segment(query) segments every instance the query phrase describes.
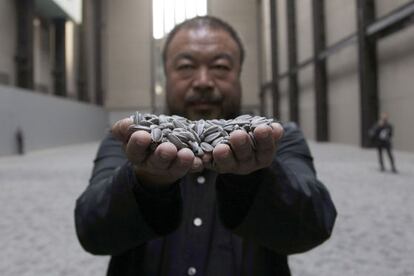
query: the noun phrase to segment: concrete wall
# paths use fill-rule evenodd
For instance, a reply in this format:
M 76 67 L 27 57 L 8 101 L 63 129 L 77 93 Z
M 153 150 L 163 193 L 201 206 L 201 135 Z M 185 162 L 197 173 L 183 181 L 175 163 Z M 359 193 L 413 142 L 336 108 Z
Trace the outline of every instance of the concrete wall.
M 378 46 L 379 66 L 379 109 L 388 113 L 390 117 L 390 121 L 394 124 L 394 144 L 395 148 L 414 152 L 414 123 L 413 125 L 414 111 L 413 106 L 414 98 L 414 25 L 403 31 L 381 40 Z
M 26 90 L 0 85 L 0 155 L 16 154 L 17 150 L 15 135 L 18 128 L 22 130 L 24 137 L 26 151 L 31 151 L 51 147 L 84 142 L 100 140 L 104 135 L 108 127 L 107 120 L 108 122 L 107 114 L 103 109 L 96 106 L 81 103 L 66 99 L 43 95 Z
M 311 139 L 315 139 L 316 126 L 315 119 L 315 94 L 313 81 L 314 77 L 314 69 L 312 64 L 302 70 L 298 73 L 299 93 L 299 123 L 306 137 Z M 298 62 L 300 63 L 308 59 L 313 56 L 313 41 L 312 0 L 301 0 L 296 2 L 296 22 L 298 37 L 297 35 Z
M 103 76 L 106 95 L 105 106 L 111 114 L 111 120 L 115 120 L 136 110 L 149 111 L 151 104 L 151 71 L 152 9 L 152 0 L 134 0 L 112 1 L 106 0 L 104 6 L 104 11 L 103 18 L 105 27 L 103 36 L 104 52 L 104 69 Z
M 393 1 L 387 0 L 377 0 L 375 1 L 376 9 L 376 14 L 378 18 L 387 14 L 393 10 L 411 1 L 412 0 L 391 0 Z
M 230 23 L 238 32 L 245 46 L 246 56 L 244 63 L 242 75 L 242 80 L 243 94 L 242 105 L 246 107 L 250 110 L 254 109 L 257 113 L 259 109 L 259 78 L 258 69 L 259 65 L 258 61 L 259 57 L 258 41 L 259 37 L 257 33 L 257 3 L 253 0 L 228 0 L 224 1 L 220 0 L 208 0 L 208 14 L 219 17 Z
M 36 18 L 34 28 L 34 77 L 35 89 L 43 93 L 48 94 L 53 94 L 53 61 L 52 53 L 53 51 L 51 41 L 53 37 L 52 33 L 53 26 L 39 19 Z
M 14 84 L 15 80 L 15 68 L 14 57 L 16 53 L 16 18 L 15 5 L 14 0 L 4 0 L 0 2 L 0 36 L 1 40 L 0 45 L 0 84 Z
M 327 59 L 328 84 L 329 137 L 331 141 L 343 143 L 360 145 L 360 116 L 358 66 L 358 54 L 356 44 L 342 50 L 331 56 Z M 325 1 L 326 27 L 327 31 L 326 35 L 327 45 L 329 46 L 349 35 L 356 32 L 357 28 L 356 15 L 356 1 L 329 0 L 331 1 Z
M 395 125 L 394 147 L 401 150 L 414 151 L 414 128 L 410 127 L 414 114 L 414 110 L 411 106 L 414 101 L 413 89 L 414 85 L 414 27 L 410 26 L 405 30 L 380 40 L 378 44 L 379 96 L 379 110 L 389 112 L 391 122 Z M 358 56 L 357 43 L 345 48 L 334 54 L 327 59 L 328 86 L 328 101 L 329 131 L 330 141 L 349 144 L 359 145 L 361 137 L 360 122 L 360 98 L 358 68 Z M 332 45 L 347 36 L 357 32 L 356 1 L 329 0 L 325 1 L 326 29 L 326 36 L 327 46 Z M 306 136 L 311 139 L 315 139 L 315 94 L 313 80 L 313 64 L 299 71 L 298 79 L 300 89 L 299 94 L 300 124 Z M 296 0 L 298 55 L 298 63 L 313 55 L 312 10 L 311 0 Z M 261 67 L 264 74 L 261 78 L 262 83 L 270 81 L 270 28 L 268 16 L 269 10 L 268 0 L 261 0 L 263 38 L 261 48 L 264 52 L 261 56 Z M 286 0 L 277 0 L 278 20 L 279 72 L 283 73 L 287 71 L 287 59 L 288 55 L 286 25 Z M 282 122 L 288 120 L 289 109 L 288 80 L 286 78 L 279 82 L 280 93 L 281 115 Z M 376 17 L 380 17 L 411 1 L 407 0 L 390 1 L 386 0 L 376 0 Z

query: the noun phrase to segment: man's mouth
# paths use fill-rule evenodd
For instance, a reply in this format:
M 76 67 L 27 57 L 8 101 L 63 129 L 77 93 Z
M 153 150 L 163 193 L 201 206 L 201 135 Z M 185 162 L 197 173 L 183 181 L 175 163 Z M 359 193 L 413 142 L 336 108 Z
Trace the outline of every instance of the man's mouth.
M 211 110 L 213 108 L 217 107 L 217 103 L 207 102 L 195 102 L 190 104 L 190 108 L 195 109 L 193 110 L 204 111 Z

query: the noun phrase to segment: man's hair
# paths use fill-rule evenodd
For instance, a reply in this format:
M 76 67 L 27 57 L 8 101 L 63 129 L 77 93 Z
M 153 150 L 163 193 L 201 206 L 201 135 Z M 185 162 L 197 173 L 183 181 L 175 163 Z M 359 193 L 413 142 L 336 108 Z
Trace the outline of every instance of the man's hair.
M 208 27 L 215 30 L 222 30 L 228 33 L 238 46 L 240 51 L 240 66 L 242 66 L 244 60 L 245 54 L 244 47 L 238 34 L 233 27 L 224 21 L 216 17 L 212 16 L 198 16 L 191 19 L 185 21 L 175 26 L 170 32 L 167 37 L 163 48 L 162 55 L 164 65 L 164 69 L 165 67 L 167 59 L 167 54 L 168 48 L 172 40 L 179 31 L 183 29 L 196 29 L 204 27 Z

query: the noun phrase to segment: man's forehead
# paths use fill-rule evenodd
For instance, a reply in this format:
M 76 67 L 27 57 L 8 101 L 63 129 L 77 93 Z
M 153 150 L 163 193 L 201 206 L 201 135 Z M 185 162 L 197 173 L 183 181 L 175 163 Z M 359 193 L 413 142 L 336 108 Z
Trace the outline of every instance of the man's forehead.
M 169 47 L 168 52 L 174 51 L 181 50 L 187 46 L 190 46 L 194 44 L 201 45 L 215 45 L 226 46 L 236 51 L 240 51 L 238 45 L 234 40 L 229 33 L 224 30 L 217 28 L 212 28 L 208 26 L 199 26 L 195 27 L 184 28 L 178 31 L 174 36 L 170 43 Z

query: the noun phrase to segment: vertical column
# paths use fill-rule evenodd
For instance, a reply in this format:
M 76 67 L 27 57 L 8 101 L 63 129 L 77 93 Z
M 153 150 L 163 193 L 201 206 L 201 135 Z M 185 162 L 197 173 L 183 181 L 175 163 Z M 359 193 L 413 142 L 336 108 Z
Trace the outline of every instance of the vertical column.
M 286 0 L 287 24 L 288 53 L 289 82 L 289 108 L 290 120 L 299 123 L 298 93 L 298 80 L 296 67 L 297 65 L 297 41 L 296 18 L 296 9 L 295 4 L 296 0 Z
M 56 18 L 52 21 L 54 22 L 55 31 L 54 40 L 55 38 L 54 57 L 54 91 L 55 95 L 66 96 L 66 46 L 65 48 L 66 42 L 65 26 L 66 20 L 63 18 Z
M 89 97 L 87 87 L 87 67 L 86 52 L 87 50 L 85 36 L 86 30 L 85 32 L 86 18 L 87 17 L 86 8 L 87 8 L 86 1 L 82 1 L 82 21 L 78 28 L 78 64 L 77 87 L 77 96 L 79 101 L 89 102 Z
M 270 25 L 271 37 L 271 58 L 272 76 L 273 112 L 273 117 L 279 119 L 280 113 L 280 107 L 279 109 L 280 104 L 279 85 L 278 80 L 279 74 L 278 59 L 278 43 L 277 20 L 277 9 L 276 0 L 270 0 L 270 19 L 271 27 Z M 265 91 L 262 95 L 264 96 Z
M 324 0 L 312 0 L 313 26 L 314 57 L 314 86 L 315 92 L 316 136 L 316 141 L 329 141 L 328 120 L 328 99 L 327 82 L 326 59 L 320 59 L 319 54 L 326 49 L 325 25 Z
M 95 59 L 94 57 L 95 63 L 95 100 L 98 105 L 103 105 L 103 96 L 102 73 L 102 28 L 101 30 L 102 24 L 102 7 L 101 0 L 94 0 L 94 32 L 95 40 L 94 38 L 95 48 L 94 46 L 95 52 Z
M 16 66 L 16 85 L 23 88 L 30 89 L 34 89 L 34 57 L 33 53 L 34 37 L 33 23 L 34 17 L 34 0 L 15 0 L 16 7 L 17 33 L 17 50 L 15 58 Z
M 357 0 L 358 39 L 359 69 L 360 101 L 361 131 L 361 144 L 364 148 L 370 146 L 370 140 L 368 136 L 368 129 L 376 122 L 378 114 L 378 94 L 377 71 L 377 52 L 376 37 L 367 37 L 366 33 L 366 29 L 368 25 L 375 21 L 375 0 Z

